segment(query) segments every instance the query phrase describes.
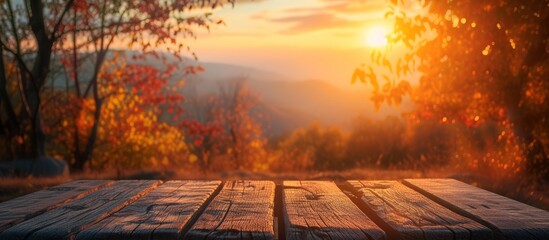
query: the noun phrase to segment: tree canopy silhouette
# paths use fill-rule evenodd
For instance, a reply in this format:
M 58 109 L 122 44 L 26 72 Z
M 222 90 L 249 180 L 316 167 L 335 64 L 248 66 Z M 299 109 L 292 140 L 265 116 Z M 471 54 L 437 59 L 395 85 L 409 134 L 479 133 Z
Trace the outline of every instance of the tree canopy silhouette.
M 403 95 L 409 94 L 417 109 L 415 113 L 419 118 L 439 119 L 444 122 L 460 122 L 472 127 L 486 121 L 492 121 L 508 128 L 516 139 L 524 157 L 526 170 L 538 176 L 549 180 L 548 138 L 549 130 L 549 84 L 547 80 L 549 76 L 549 1 L 543 0 L 509 1 L 492 0 L 480 1 L 436 1 L 426 0 L 416 1 L 392 0 L 390 9 L 386 14 L 386 18 L 394 22 L 394 32 L 388 36 L 389 47 L 396 51 L 373 51 L 371 57 L 373 63 L 386 70 L 377 73 L 360 68 L 356 70 L 352 80 L 369 81 L 375 90 L 372 99 L 376 104 L 385 103 L 399 103 Z M 412 79 L 417 69 L 421 74 L 418 84 L 405 79 Z M 385 79 L 385 84 L 380 90 L 377 79 Z M 409 89 L 409 83 L 415 87 Z
M 223 22 L 212 19 L 209 12 L 194 11 L 196 9 L 215 8 L 225 3 L 234 3 L 234 0 L 217 0 L 129 1 L 83 0 L 49 1 L 44 0 L 22 1 L 0 1 L 0 134 L 6 159 L 33 158 L 44 156 L 47 138 L 43 118 L 44 105 L 56 102 L 45 99 L 45 86 L 51 81 L 54 87 L 53 65 L 62 66 L 60 70 L 68 75 L 67 91 L 72 97 L 70 103 L 75 105 L 74 110 L 65 112 L 77 117 L 84 109 L 81 103 L 91 98 L 94 104 L 92 111 L 94 115 L 91 126 L 87 129 L 75 129 L 73 150 L 75 159 L 74 168 L 81 170 L 90 159 L 95 145 L 102 108 L 106 93 L 100 91 L 100 78 L 107 55 L 113 43 L 124 44 L 136 48 L 140 47 L 143 52 L 152 52 L 161 48 L 178 56 L 181 51 L 188 49 L 183 39 L 196 37 L 196 30 L 200 28 L 209 29 L 210 24 L 218 24 Z M 89 76 L 83 76 L 83 65 L 92 61 L 92 67 L 88 66 Z M 48 95 L 59 100 L 61 95 Z

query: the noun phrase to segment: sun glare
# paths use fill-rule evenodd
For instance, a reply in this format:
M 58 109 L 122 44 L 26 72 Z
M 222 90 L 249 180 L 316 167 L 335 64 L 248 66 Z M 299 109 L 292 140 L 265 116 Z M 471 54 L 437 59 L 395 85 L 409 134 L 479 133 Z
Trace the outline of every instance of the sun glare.
M 371 47 L 382 47 L 386 45 L 387 45 L 387 39 L 386 37 L 388 33 L 388 29 L 382 26 L 374 26 L 370 28 L 366 31 L 365 38 L 365 44 Z

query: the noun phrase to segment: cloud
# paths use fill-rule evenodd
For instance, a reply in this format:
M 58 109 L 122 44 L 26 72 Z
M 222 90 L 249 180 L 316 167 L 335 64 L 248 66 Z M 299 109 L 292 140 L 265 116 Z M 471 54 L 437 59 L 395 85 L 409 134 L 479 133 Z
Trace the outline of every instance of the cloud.
M 342 14 L 360 14 L 379 11 L 383 11 L 387 10 L 388 6 L 387 2 L 383 0 L 374 1 L 354 0 L 321 0 L 325 3 L 321 6 L 315 7 L 310 7 L 290 8 L 285 11 L 289 13 L 320 12 L 332 12 Z
M 316 13 L 318 14 L 313 14 L 297 16 L 292 16 L 280 18 L 272 19 L 266 19 L 269 21 L 279 23 L 294 23 L 291 27 L 282 31 L 283 33 L 287 33 L 291 34 L 307 32 L 319 30 L 338 28 L 348 28 L 358 26 L 364 23 L 361 21 L 353 21 L 341 18 L 333 14 L 327 13 Z
M 388 9 L 388 4 L 384 1 L 344 1 L 344 3 L 335 4 L 326 6 L 326 9 L 341 13 L 364 13 L 371 12 L 384 11 Z
M 318 0 L 321 2 L 315 6 L 303 7 L 298 7 L 281 9 L 275 12 L 265 11 L 251 16 L 251 20 L 263 20 L 273 23 L 292 24 L 288 27 L 280 32 L 290 34 L 295 34 L 328 29 L 347 29 L 359 26 L 363 26 L 366 22 L 378 19 L 383 18 L 383 14 L 387 11 L 388 3 L 384 0 Z M 285 16 L 283 17 L 273 17 L 275 16 Z
M 241 4 L 256 3 L 264 2 L 264 0 L 235 0 L 235 4 Z

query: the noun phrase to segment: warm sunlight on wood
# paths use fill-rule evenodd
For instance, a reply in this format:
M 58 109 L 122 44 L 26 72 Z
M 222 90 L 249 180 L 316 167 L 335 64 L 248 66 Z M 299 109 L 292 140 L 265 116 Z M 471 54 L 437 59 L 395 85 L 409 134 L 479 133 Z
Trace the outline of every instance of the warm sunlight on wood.
M 370 28 L 366 31 L 365 38 L 365 42 L 368 46 L 373 47 L 382 47 L 386 45 L 387 45 L 387 39 L 386 37 L 388 33 L 389 32 L 387 28 L 383 26 L 374 26 Z

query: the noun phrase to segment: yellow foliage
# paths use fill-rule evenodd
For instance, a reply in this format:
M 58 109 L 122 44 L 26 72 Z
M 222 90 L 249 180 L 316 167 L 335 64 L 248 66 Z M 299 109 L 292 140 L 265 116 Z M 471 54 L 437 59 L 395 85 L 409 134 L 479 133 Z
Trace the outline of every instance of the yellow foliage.
M 109 165 L 113 163 L 119 166 L 141 167 L 148 166 L 166 166 L 172 164 L 182 164 L 185 160 L 185 156 L 187 152 L 187 147 L 184 141 L 183 133 L 178 129 L 166 123 L 159 122 L 152 110 L 145 110 L 141 111 L 136 107 L 131 107 L 141 100 L 137 96 L 125 95 L 115 95 L 107 103 L 103 113 L 104 117 L 100 126 L 99 135 L 101 140 L 106 140 L 109 144 L 103 148 L 98 148 L 95 157 L 96 161 Z
M 134 94 L 127 90 L 127 86 L 118 81 L 124 70 L 124 62 L 115 62 L 114 60 L 105 62 L 103 69 L 109 69 L 109 78 L 115 77 L 115 80 L 106 80 L 107 74 L 102 72 L 99 75 L 99 89 L 103 100 L 98 128 L 97 141 L 90 167 L 95 169 L 112 168 L 135 168 L 169 166 L 186 164 L 189 160 L 187 147 L 182 130 L 165 122 L 160 121 L 156 112 L 160 106 L 149 106 L 139 94 Z M 48 117 L 55 116 L 61 119 L 59 124 L 50 130 L 49 134 L 54 136 L 52 153 L 61 155 L 70 162 L 74 161 L 72 146 L 76 148 L 73 135 L 78 134 L 81 140 L 79 145 L 80 149 L 84 148 L 90 134 L 90 130 L 94 123 L 95 101 L 91 98 L 79 99 L 74 96 L 53 98 L 56 102 L 50 105 L 52 109 L 46 109 L 49 113 Z

